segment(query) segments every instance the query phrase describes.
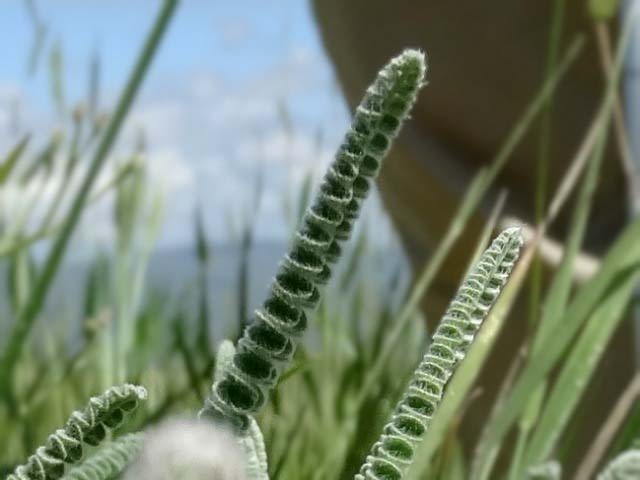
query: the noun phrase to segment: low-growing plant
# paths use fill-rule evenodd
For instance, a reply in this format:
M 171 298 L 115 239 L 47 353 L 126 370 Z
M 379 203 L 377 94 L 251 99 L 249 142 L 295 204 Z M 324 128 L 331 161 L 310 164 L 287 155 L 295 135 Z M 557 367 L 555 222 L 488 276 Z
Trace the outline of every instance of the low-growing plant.
M 85 446 L 97 447 L 106 438 L 108 429 L 115 429 L 123 423 L 125 416 L 136 409 L 140 401 L 146 399 L 147 393 L 145 389 L 141 387 L 127 384 L 119 387 L 112 387 L 100 396 L 91 398 L 87 406 L 82 410 L 73 412 L 64 427 L 49 436 L 45 445 L 37 449 L 35 454 L 30 457 L 25 465 L 18 466 L 13 474 L 8 476 L 6 480 L 29 480 L 39 478 L 48 480 L 59 479 L 64 475 L 67 465 L 77 464 L 83 458 Z

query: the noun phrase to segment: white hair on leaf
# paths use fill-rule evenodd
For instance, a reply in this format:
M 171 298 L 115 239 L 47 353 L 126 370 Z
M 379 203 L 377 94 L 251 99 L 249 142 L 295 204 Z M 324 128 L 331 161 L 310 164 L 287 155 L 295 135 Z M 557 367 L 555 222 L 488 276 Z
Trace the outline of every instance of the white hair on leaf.
M 124 474 L 123 480 L 173 480 L 178 478 L 185 480 L 247 480 L 244 455 L 237 441 L 231 433 L 218 425 L 206 422 L 174 419 L 163 423 L 157 427 L 150 429 L 147 433 L 142 452 Z

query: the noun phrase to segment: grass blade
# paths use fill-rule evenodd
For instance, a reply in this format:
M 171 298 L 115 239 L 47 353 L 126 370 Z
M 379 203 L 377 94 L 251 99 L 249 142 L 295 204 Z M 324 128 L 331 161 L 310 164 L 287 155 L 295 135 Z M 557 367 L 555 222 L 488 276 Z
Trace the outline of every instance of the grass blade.
M 573 272 L 574 262 L 584 237 L 594 195 L 597 184 L 604 152 L 607 121 L 605 122 L 595 151 L 594 151 L 579 194 L 570 232 L 562 262 L 549 288 L 549 293 L 543 309 L 543 316 L 534 339 L 531 355 L 535 358 L 540 352 L 544 344 L 543 341 L 558 324 L 566 307 L 573 282 Z M 553 442 L 553 435 L 546 435 L 540 424 L 534 434 L 532 441 L 533 445 L 527 448 L 527 455 L 532 455 L 531 450 L 537 442 L 545 441 L 542 436 L 546 436 L 546 441 Z M 534 456 L 535 460 L 530 460 L 524 464 L 532 466 L 542 462 L 545 458 L 539 458 Z M 566 408 L 571 411 L 575 405 L 566 404 Z M 547 389 L 544 384 L 540 389 Z M 545 419 L 544 413 L 541 422 Z
M 497 225 L 499 218 L 502 214 L 507 196 L 507 190 L 503 190 L 499 193 L 481 233 L 474 252 L 466 270 L 467 274 L 473 266 L 479 259 L 482 253 L 486 248 Z
M 633 289 L 639 277 L 636 267 L 631 274 L 623 272 L 620 279 L 616 279 L 611 287 L 613 292 L 604 299 L 590 317 L 563 368 L 547 401 L 542 415 L 528 447 L 524 465 L 535 465 L 545 460 L 551 452 L 568 422 L 602 355 L 608 342 L 622 319 L 630 300 Z
M 478 451 L 477 464 L 474 473 L 485 471 L 491 462 L 490 453 L 496 449 L 526 405 L 528 399 L 544 380 L 567 347 L 576 333 L 622 271 L 626 270 L 640 260 L 637 238 L 640 233 L 640 223 L 634 220 L 617 240 L 605 258 L 598 273 L 582 287 L 565 312 L 562 324 L 554 327 L 539 342 L 545 345 L 544 353 L 533 356 L 515 385 L 510 398 L 505 402 L 503 414 L 496 418 L 494 422 L 486 427 L 486 437 L 482 439 L 482 448 Z M 586 138 L 575 159 L 582 159 L 588 152 L 588 142 L 596 141 L 608 124 L 615 98 L 615 90 L 620 73 L 620 67 L 629 37 L 629 27 L 631 23 L 627 23 L 619 44 L 616 68 L 611 77 L 601 105 Z M 548 218 L 541 227 L 541 232 L 557 213 L 569 190 L 566 186 L 570 184 L 579 173 L 579 162 L 575 162 L 559 187 L 558 193 L 549 207 Z
M 4 185 L 4 184 L 13 170 L 17 162 L 22 156 L 28 144 L 30 139 L 30 135 L 25 135 L 9 152 L 6 156 L 5 160 L 0 166 L 0 186 Z
M 597 466 L 604 456 L 614 436 L 621 426 L 640 395 L 640 373 L 636 373 L 625 389 L 623 393 L 618 400 L 607 420 L 604 424 L 584 457 L 583 461 L 575 475 L 573 480 L 579 480 L 583 478 L 591 478 Z
M 211 263 L 211 251 L 201 207 L 197 207 L 194 217 L 195 231 L 195 256 L 198 263 L 198 300 L 197 329 L 196 347 L 202 357 L 206 362 L 210 362 L 213 358 L 211 347 L 212 343 L 211 332 L 211 313 L 209 303 L 209 270 Z
M 52 95 L 57 112 L 61 117 L 64 113 L 65 109 L 64 69 L 64 60 L 62 48 L 60 42 L 56 41 L 52 47 L 49 56 L 49 71 Z

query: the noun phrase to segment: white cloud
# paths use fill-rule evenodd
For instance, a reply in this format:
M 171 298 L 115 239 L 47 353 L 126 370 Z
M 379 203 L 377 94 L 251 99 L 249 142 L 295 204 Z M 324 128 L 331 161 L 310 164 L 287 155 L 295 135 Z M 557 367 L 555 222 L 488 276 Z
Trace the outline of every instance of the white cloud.
M 296 190 L 309 170 L 317 173 L 326 167 L 332 156 L 332 151 L 317 145 L 315 129 L 296 124 L 292 131 L 284 131 L 277 101 L 304 93 L 313 96 L 324 88 L 313 78 L 314 62 L 310 53 L 295 49 L 284 62 L 260 76 L 239 84 L 233 84 L 211 73 L 197 72 L 172 81 L 173 86 L 148 90 L 130 117 L 128 127 L 143 125 L 149 146 L 148 157 L 153 177 L 167 182 L 167 218 L 173 228 L 165 231 L 164 242 L 171 244 L 188 242 L 191 238 L 192 211 L 195 203 L 200 200 L 205 208 L 210 234 L 220 240 L 228 237 L 227 217 L 241 215 L 252 205 L 256 174 L 261 171 L 264 176 L 264 194 L 259 217 L 259 235 L 270 238 L 287 236 L 287 227 L 282 216 L 283 195 Z M 296 110 L 305 106 L 293 105 L 290 114 L 296 123 Z
M 258 78 L 252 78 L 239 84 L 230 82 L 210 72 L 192 72 L 149 85 L 130 114 L 114 156 L 129 154 L 140 127 L 145 131 L 149 177 L 153 187 L 165 195 L 165 224 L 159 240 L 160 247 L 183 245 L 192 242 L 194 206 L 200 201 L 205 213 L 209 234 L 214 240 L 223 241 L 229 239 L 229 217 L 238 225 L 245 214 L 253 208 L 257 175 L 263 175 L 263 194 L 257 214 L 257 235 L 263 239 L 286 239 L 289 234 L 289 226 L 284 216 L 285 196 L 295 200 L 304 179 L 310 172 L 317 183 L 332 157 L 348 120 L 342 114 L 340 99 L 330 95 L 328 86 L 319 79 L 319 60 L 306 50 L 292 50 L 281 65 L 275 65 Z M 80 237 L 83 242 L 106 245 L 114 239 L 112 199 L 106 199 L 91 208 L 90 220 L 84 222 Z M 50 199 L 62 179 L 61 173 L 56 173 L 49 181 L 45 194 Z M 292 126 L 286 129 L 282 121 L 284 104 Z M 317 113 L 314 109 L 324 102 L 334 102 L 334 106 Z M 103 185 L 114 173 L 106 169 L 98 182 Z M 51 131 L 51 122 L 39 131 Z M 326 141 L 318 142 L 320 129 Z

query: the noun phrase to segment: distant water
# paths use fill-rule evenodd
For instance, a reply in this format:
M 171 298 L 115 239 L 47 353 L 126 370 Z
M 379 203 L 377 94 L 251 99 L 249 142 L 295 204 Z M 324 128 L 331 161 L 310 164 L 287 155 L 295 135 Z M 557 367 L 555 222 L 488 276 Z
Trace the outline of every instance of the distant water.
M 178 304 L 183 308 L 194 309 L 197 304 L 196 288 L 198 275 L 198 265 L 192 248 L 158 250 L 151 256 L 146 277 L 146 293 L 152 291 L 160 294 L 171 303 Z M 209 272 L 209 303 L 216 335 L 227 335 L 234 330 L 238 317 L 237 290 L 240 256 L 238 247 L 233 244 L 213 247 Z M 61 317 L 73 324 L 80 321 L 81 310 L 84 304 L 85 287 L 89 263 L 76 261 L 67 263 L 56 280 L 47 303 L 46 312 L 55 317 Z M 250 254 L 248 307 L 248 314 L 261 303 L 280 262 L 287 249 L 287 244 L 261 243 L 253 247 Z M 403 278 L 400 283 L 406 283 L 409 271 L 405 258 L 400 251 L 379 251 L 361 258 L 361 281 L 374 288 L 383 290 L 392 276 L 399 272 Z M 346 257 L 337 270 L 346 268 Z M 343 294 L 338 290 L 327 293 L 339 296 Z M 2 305 L 2 310 L 6 310 L 7 305 Z

